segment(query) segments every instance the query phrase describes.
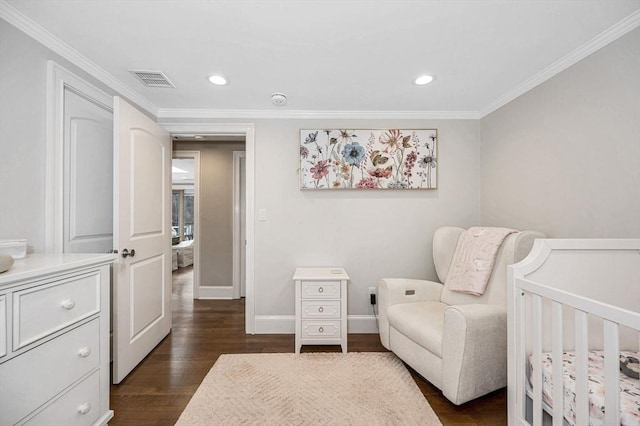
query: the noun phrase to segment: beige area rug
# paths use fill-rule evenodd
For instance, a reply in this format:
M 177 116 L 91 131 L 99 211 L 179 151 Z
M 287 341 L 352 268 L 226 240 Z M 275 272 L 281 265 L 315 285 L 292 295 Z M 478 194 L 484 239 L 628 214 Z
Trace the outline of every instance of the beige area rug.
M 176 424 L 182 426 L 205 425 L 418 425 L 424 426 L 441 425 L 440 421 L 400 360 L 390 353 L 316 353 L 288 354 L 256 354 L 222 355 L 213 366 L 192 398 Z

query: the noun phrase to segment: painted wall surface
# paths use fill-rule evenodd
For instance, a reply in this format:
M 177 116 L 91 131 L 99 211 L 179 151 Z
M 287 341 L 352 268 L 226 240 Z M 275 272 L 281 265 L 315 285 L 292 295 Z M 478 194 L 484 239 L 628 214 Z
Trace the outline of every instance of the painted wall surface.
M 110 93 L 107 88 L 41 44 L 32 39 L 0 18 L 0 239 L 27 238 L 29 252 L 45 252 L 45 246 L 46 111 L 46 89 L 47 61 L 52 60 L 104 91 Z
M 481 221 L 483 225 L 496 225 L 538 230 L 550 237 L 603 238 L 640 237 L 640 30 L 637 29 L 593 54 L 481 120 L 482 169 L 481 178 Z
M 267 221 L 255 223 L 255 302 L 257 315 L 294 315 L 292 275 L 295 267 L 303 265 L 341 265 L 346 267 L 352 278 L 349 291 L 349 315 L 372 314 L 366 290 L 384 276 L 424 277 L 434 279 L 436 275 L 431 257 L 431 241 L 434 230 L 441 225 L 451 224 L 467 226 L 479 223 L 479 122 L 472 120 L 233 120 L 255 122 L 256 159 L 255 182 L 255 207 L 267 209 Z M 0 20 L 0 198 L 0 238 L 28 238 L 31 252 L 44 252 L 45 244 L 46 76 L 46 61 L 52 59 L 84 79 L 109 93 L 108 89 L 42 45 Z M 434 191 L 299 191 L 298 186 L 299 148 L 299 128 L 382 128 L 386 127 L 411 128 L 437 128 L 439 132 L 439 189 Z
M 233 224 L 233 151 L 244 151 L 245 147 L 244 143 L 227 142 L 192 143 L 180 142 L 174 144 L 174 153 L 184 150 L 193 151 L 200 151 L 200 239 L 198 243 L 200 247 L 200 260 L 201 279 L 200 286 L 232 286 Z
M 268 220 L 255 222 L 255 289 L 256 315 L 294 315 L 294 290 L 292 276 L 297 266 L 344 266 L 351 277 L 348 294 L 349 315 L 372 315 L 368 294 L 368 286 L 375 286 L 381 277 L 403 277 L 436 279 L 431 250 L 432 237 L 435 229 L 443 225 L 471 226 L 479 222 L 479 122 L 474 120 L 356 120 L 256 120 L 255 125 L 255 209 L 266 209 Z M 300 190 L 298 178 L 300 129 L 387 128 L 437 128 L 439 137 L 438 156 L 438 190 Z

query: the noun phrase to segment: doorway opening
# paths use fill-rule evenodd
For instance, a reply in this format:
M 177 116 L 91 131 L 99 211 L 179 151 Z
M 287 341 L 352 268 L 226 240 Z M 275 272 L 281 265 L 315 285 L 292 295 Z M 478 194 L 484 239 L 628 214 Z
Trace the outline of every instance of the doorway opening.
M 189 256 L 193 253 L 193 276 L 198 277 L 194 286 L 194 299 L 237 299 L 246 296 L 246 150 L 245 135 L 233 136 L 181 136 L 173 135 L 173 204 L 174 208 L 173 223 L 176 243 L 172 248 L 177 254 L 176 273 L 180 272 L 180 283 L 186 279 L 182 269 L 190 266 Z M 190 194 L 193 188 L 195 210 L 193 214 L 194 227 L 193 238 L 189 236 L 191 214 L 184 209 L 190 207 Z M 194 157 L 198 157 L 198 170 L 191 174 Z
M 183 290 L 188 290 L 192 298 L 198 298 L 199 278 L 199 264 L 196 260 L 196 248 L 200 243 L 199 238 L 195 237 L 199 235 L 199 183 L 195 177 L 199 175 L 200 152 L 196 151 L 184 151 L 179 154 L 175 154 L 172 159 L 172 195 L 171 199 L 172 207 L 172 274 L 180 273 L 181 282 L 192 282 L 190 290 L 183 286 Z
M 246 235 L 245 241 L 246 253 L 245 267 L 246 287 L 245 310 L 245 333 L 250 334 L 255 334 L 255 307 L 254 246 L 254 200 L 255 184 L 254 180 L 255 160 L 255 132 L 253 123 L 239 123 L 235 124 L 221 123 L 207 123 L 171 122 L 166 121 L 161 124 L 174 137 L 174 149 L 183 142 L 176 142 L 177 139 L 190 138 L 195 141 L 195 135 L 220 140 L 230 139 L 244 140 L 246 155 L 246 176 L 245 213 Z M 207 288 L 201 276 L 200 289 Z M 197 265 L 197 250 L 194 256 Z M 200 298 L 204 296 L 201 291 Z M 204 237 L 199 239 L 204 241 Z M 232 290 L 232 285 L 228 286 Z M 198 226 L 195 231 L 198 232 Z

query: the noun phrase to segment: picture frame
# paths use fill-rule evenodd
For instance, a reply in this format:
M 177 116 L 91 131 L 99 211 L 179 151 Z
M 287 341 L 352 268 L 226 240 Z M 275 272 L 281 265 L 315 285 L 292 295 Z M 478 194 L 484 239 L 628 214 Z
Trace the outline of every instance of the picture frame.
M 300 189 L 335 189 L 437 189 L 437 177 L 438 171 L 437 150 L 438 138 L 437 129 L 300 129 Z

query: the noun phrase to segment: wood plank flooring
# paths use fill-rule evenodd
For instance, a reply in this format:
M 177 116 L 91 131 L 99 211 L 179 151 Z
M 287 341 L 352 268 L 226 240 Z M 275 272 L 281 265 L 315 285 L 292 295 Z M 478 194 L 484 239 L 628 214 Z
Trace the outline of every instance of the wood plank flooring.
M 243 300 L 192 300 L 191 268 L 182 268 L 174 275 L 173 302 L 173 327 L 171 332 L 121 384 L 111 386 L 111 407 L 116 413 L 109 425 L 173 425 L 219 355 L 230 353 L 261 353 L 294 352 L 294 335 L 247 335 L 244 331 L 245 312 Z M 409 368 L 416 383 L 444 425 L 506 425 L 506 390 L 501 390 L 461 406 L 455 406 L 443 397 L 440 391 Z M 386 351 L 380 343 L 377 334 L 350 334 L 348 338 L 349 351 Z M 339 346 L 303 346 L 303 351 L 339 351 Z

